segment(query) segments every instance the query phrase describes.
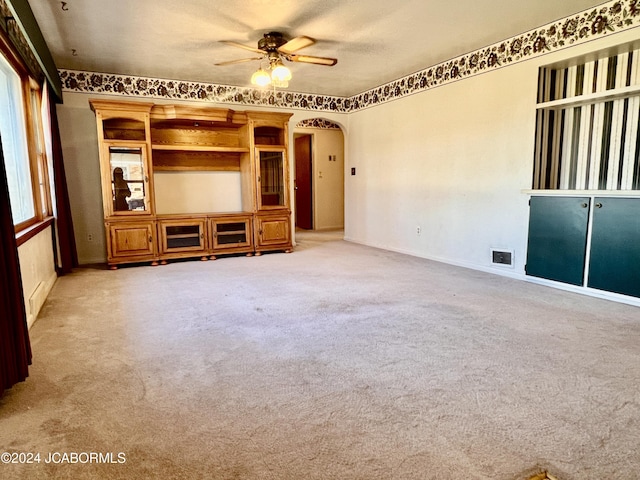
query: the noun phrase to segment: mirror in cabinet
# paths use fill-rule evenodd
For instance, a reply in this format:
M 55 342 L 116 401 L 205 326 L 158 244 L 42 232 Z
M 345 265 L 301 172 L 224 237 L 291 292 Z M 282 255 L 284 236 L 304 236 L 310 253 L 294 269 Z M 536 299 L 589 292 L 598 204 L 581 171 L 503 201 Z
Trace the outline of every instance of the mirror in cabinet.
M 113 209 L 113 213 L 136 212 L 149 213 L 149 198 L 148 177 L 146 167 L 146 161 L 143 147 L 108 146 L 109 170 Z

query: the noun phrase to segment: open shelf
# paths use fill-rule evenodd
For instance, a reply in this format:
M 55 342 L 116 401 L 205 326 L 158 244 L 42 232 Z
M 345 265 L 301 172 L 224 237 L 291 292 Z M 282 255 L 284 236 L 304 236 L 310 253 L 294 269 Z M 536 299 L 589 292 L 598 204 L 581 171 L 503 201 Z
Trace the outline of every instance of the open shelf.
M 218 151 L 201 151 L 197 150 L 193 151 L 189 150 L 184 151 L 168 150 L 156 150 L 153 155 L 153 167 L 155 171 L 240 171 L 240 166 L 241 156 L 240 152 Z
M 151 142 L 155 147 L 164 145 L 176 147 L 177 146 L 184 147 L 235 148 L 242 147 L 238 129 L 230 128 L 222 128 L 216 129 L 205 127 L 195 127 L 187 128 L 183 127 L 163 128 L 155 128 L 151 127 Z
M 215 152 L 248 153 L 249 147 L 236 147 L 214 146 L 200 145 L 178 144 L 152 144 L 152 149 L 155 150 L 184 151 L 199 151 L 206 152 L 208 151 Z
M 281 146 L 285 145 L 284 132 L 282 128 L 267 126 L 260 126 L 254 128 L 254 142 L 256 146 L 262 145 L 263 146 Z
M 146 141 L 145 127 L 145 123 L 142 121 L 130 119 L 118 118 L 111 118 L 103 120 L 103 126 L 104 138 L 108 140 L 139 141 Z

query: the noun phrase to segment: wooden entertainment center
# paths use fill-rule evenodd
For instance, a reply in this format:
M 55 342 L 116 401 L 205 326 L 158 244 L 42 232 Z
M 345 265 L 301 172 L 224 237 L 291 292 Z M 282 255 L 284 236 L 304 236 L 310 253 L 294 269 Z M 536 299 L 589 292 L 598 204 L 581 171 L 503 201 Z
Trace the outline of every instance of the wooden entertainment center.
M 289 193 L 288 130 L 289 113 L 242 111 L 218 108 L 102 100 L 93 99 L 89 102 L 96 115 L 100 156 L 101 179 L 107 247 L 107 264 L 115 270 L 119 264 L 149 262 L 154 265 L 178 258 L 215 259 L 217 255 L 243 253 L 249 256 L 267 251 L 292 251 L 291 217 Z

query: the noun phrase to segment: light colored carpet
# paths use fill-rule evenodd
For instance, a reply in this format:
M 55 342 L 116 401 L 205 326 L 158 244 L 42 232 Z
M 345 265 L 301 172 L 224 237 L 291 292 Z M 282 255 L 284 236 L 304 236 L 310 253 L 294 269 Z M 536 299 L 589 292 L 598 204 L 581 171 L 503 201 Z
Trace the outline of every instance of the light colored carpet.
M 172 263 L 161 267 L 120 268 L 117 272 L 88 267 L 58 280 L 31 332 L 35 360 L 28 380 L 6 392 L 0 401 L 0 450 L 41 453 L 41 464 L 0 465 L 0 478 L 201 478 L 224 479 L 474 479 L 523 480 L 545 471 L 559 480 L 636 479 L 640 477 L 640 309 L 634 307 L 344 242 L 338 234 L 305 233 L 299 236 L 295 253 Z M 124 463 L 45 464 L 48 454 L 94 453 L 124 453 Z

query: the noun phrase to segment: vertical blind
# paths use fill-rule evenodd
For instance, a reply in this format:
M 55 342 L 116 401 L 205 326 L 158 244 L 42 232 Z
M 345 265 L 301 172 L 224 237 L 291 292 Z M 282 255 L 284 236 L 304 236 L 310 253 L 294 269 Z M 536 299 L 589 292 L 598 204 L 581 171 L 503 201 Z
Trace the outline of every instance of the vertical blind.
M 640 190 L 640 48 L 605 57 L 571 64 L 560 68 L 544 67 L 539 70 L 535 155 L 532 188 L 537 189 L 585 190 Z

